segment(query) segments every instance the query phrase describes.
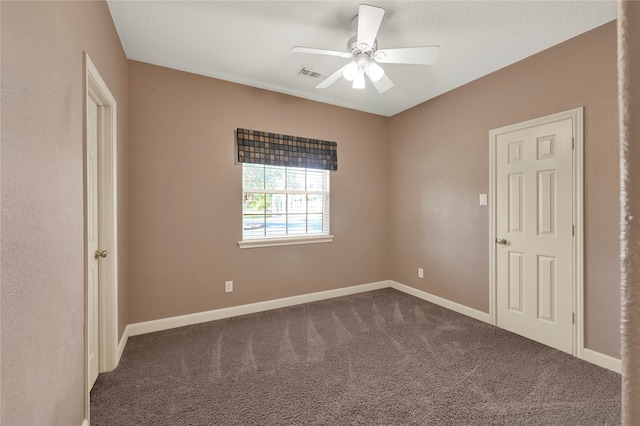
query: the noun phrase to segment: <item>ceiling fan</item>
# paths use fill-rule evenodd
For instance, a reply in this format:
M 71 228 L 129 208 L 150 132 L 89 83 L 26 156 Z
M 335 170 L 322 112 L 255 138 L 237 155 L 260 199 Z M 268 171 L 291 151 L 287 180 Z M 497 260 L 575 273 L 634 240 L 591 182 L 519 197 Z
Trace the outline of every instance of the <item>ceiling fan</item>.
M 328 88 L 342 76 L 347 80 L 352 82 L 352 89 L 365 89 L 365 73 L 379 93 L 383 93 L 393 87 L 393 83 L 385 73 L 379 63 L 428 65 L 436 64 L 439 46 L 427 46 L 385 49 L 378 50 L 378 46 L 376 37 L 385 12 L 383 8 L 368 5 L 360 3 L 358 15 L 352 19 L 352 28 L 358 32 L 346 42 L 348 52 L 344 52 L 296 46 L 291 49 L 291 52 L 325 55 L 351 59 L 351 61 L 318 84 L 315 88 Z

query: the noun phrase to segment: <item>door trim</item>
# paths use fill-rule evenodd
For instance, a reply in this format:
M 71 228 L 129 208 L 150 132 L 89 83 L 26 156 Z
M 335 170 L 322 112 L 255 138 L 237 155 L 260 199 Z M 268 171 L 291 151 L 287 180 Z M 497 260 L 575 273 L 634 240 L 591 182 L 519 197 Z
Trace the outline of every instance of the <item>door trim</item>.
M 99 234 L 101 250 L 108 250 L 109 255 L 101 261 L 99 272 L 99 311 L 98 315 L 100 351 L 100 372 L 112 371 L 118 364 L 118 240 L 117 189 L 117 103 L 88 54 L 84 52 L 83 59 L 84 77 L 83 116 L 84 208 L 85 243 L 85 282 L 84 286 L 85 318 L 85 418 L 89 419 L 89 392 L 90 394 L 88 359 L 89 352 L 88 325 L 88 299 L 87 232 L 86 228 L 87 222 L 87 174 L 86 160 L 87 132 L 86 114 L 87 110 L 87 99 L 92 98 L 100 107 L 98 113 L 99 118 L 98 165 Z
M 584 278 L 583 274 L 584 256 L 584 176 L 583 167 L 584 163 L 583 144 L 583 106 L 558 113 L 491 130 L 489 134 L 490 155 L 489 160 L 489 279 L 490 288 L 489 313 L 492 325 L 497 325 L 497 276 L 496 272 L 497 248 L 495 241 L 497 237 L 496 231 L 497 227 L 496 203 L 497 183 L 496 174 L 497 160 L 496 146 L 498 135 L 567 119 L 572 119 L 574 136 L 573 163 L 573 223 L 575 227 L 575 235 L 572 246 L 573 274 L 573 311 L 575 315 L 575 322 L 573 326 L 573 355 L 583 359 L 584 351 Z

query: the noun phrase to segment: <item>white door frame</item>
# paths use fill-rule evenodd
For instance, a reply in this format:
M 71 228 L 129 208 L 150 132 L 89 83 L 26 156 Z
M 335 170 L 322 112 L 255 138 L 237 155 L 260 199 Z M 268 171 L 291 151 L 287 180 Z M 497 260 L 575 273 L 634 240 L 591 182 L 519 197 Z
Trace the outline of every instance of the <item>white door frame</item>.
M 584 253 L 584 235 L 583 225 L 584 221 L 583 200 L 584 188 L 583 165 L 583 107 L 574 109 L 491 130 L 489 134 L 490 151 L 489 166 L 490 183 L 489 188 L 489 216 L 490 220 L 489 229 L 489 275 L 490 290 L 489 311 L 492 324 L 497 326 L 497 270 L 497 246 L 496 242 L 497 216 L 496 196 L 497 190 L 497 179 L 496 175 L 497 159 L 496 145 L 498 136 L 502 134 L 568 119 L 572 119 L 574 140 L 573 159 L 573 223 L 575 227 L 575 236 L 572 247 L 573 261 L 573 311 L 575 315 L 575 320 L 573 330 L 573 355 L 583 359 L 584 341 L 584 279 L 583 275 Z
M 118 300 L 117 203 L 117 106 L 116 101 L 87 53 L 84 53 L 83 143 L 84 157 L 84 212 L 85 234 L 85 386 L 85 417 L 89 419 L 89 352 L 88 301 L 87 296 L 88 292 L 87 239 L 86 227 L 87 223 L 87 190 L 86 186 L 87 178 L 86 153 L 87 141 L 87 101 L 90 97 L 99 105 L 98 112 L 98 176 L 99 232 L 100 250 L 108 250 L 108 256 L 100 260 L 99 275 L 99 311 L 98 315 L 99 327 L 99 342 L 100 372 L 111 371 L 118 365 L 118 315 L 117 304 Z

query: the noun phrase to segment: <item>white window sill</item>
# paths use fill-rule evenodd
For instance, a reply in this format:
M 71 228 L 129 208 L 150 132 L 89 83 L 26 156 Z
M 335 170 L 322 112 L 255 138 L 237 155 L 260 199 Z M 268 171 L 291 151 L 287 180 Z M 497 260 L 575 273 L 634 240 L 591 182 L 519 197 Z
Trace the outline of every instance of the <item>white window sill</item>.
M 333 235 L 320 235 L 316 236 L 286 237 L 277 238 L 259 239 L 249 239 L 237 242 L 240 249 L 277 246 L 321 243 L 333 241 L 334 237 Z

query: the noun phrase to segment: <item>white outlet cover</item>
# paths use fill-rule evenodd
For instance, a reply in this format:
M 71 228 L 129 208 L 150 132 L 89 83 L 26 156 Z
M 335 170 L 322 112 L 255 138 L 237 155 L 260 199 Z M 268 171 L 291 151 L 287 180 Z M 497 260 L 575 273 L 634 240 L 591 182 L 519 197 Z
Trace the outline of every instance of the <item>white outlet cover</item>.
M 487 194 L 479 194 L 479 205 L 487 205 Z
M 233 281 L 226 281 L 225 284 L 225 292 L 233 292 Z
M 418 277 L 420 278 L 424 278 L 424 273 L 423 268 L 418 268 Z

